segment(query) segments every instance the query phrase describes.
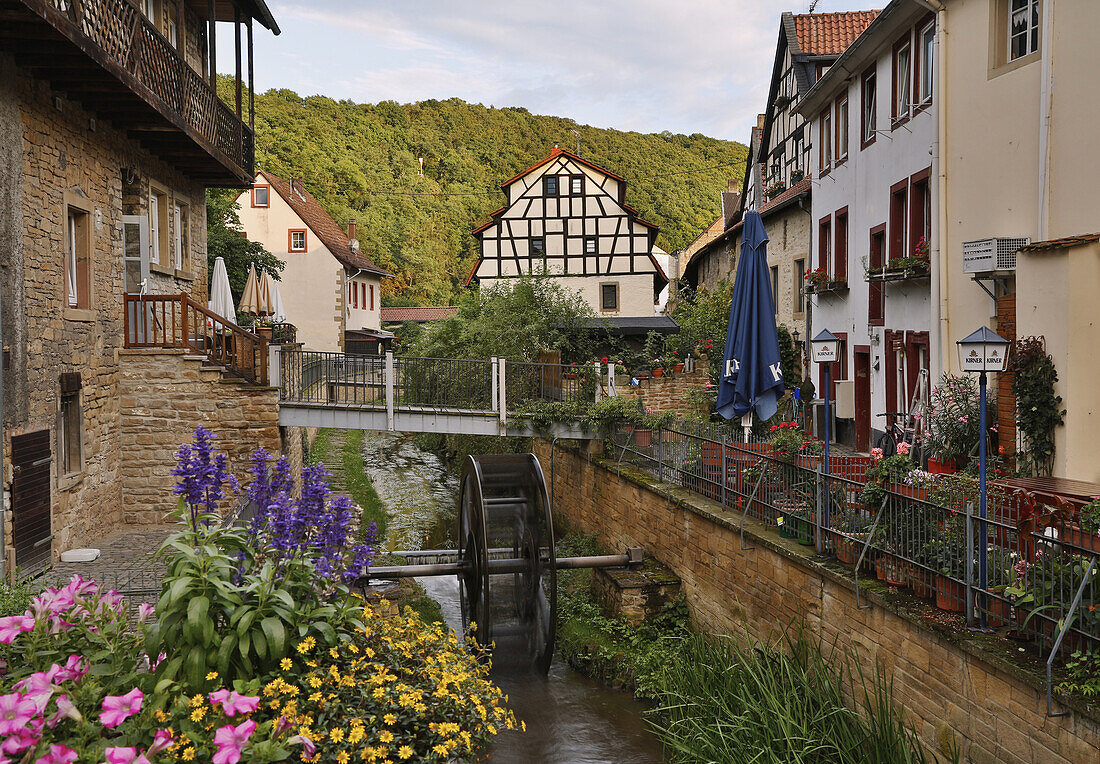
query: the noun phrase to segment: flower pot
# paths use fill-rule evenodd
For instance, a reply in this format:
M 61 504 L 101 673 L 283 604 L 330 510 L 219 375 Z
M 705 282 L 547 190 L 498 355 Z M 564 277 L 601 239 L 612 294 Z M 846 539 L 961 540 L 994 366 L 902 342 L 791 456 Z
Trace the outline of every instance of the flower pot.
M 640 447 L 649 447 L 652 443 L 652 430 L 639 428 L 634 430 L 634 444 Z
M 806 515 L 796 512 L 792 512 L 785 515 L 787 519 L 785 525 L 789 526 L 790 535 L 786 538 L 793 538 L 800 544 L 806 546 L 810 546 L 815 543 L 814 536 L 813 515 Z
M 697 352 L 696 354 L 699 359 L 705 362 L 708 358 L 708 354 L 704 352 Z
M 673 366 L 673 371 L 676 373 L 682 373 L 684 369 L 684 363 L 678 363 Z
M 885 554 L 877 560 L 875 564 L 876 577 L 891 586 L 899 587 L 903 587 L 907 585 L 907 580 L 904 563 L 891 555 Z
M 567 372 L 562 375 L 566 379 L 572 380 L 577 378 L 577 374 L 573 372 Z
M 663 376 L 664 371 L 665 370 L 661 367 L 651 369 L 651 375 L 655 378 L 659 378 Z
M 935 595 L 935 574 L 921 567 L 910 564 L 906 566 L 906 573 L 909 585 L 912 589 L 915 596 L 924 599 L 932 599 Z
M 842 563 L 848 565 L 854 565 L 858 560 L 868 533 L 842 533 L 836 537 L 835 544 L 835 550 L 837 559 Z
M 954 459 L 950 459 L 942 461 L 931 457 L 928 458 L 928 472 L 931 474 L 954 474 L 957 470 Z
M 1012 607 L 1009 602 L 999 599 L 991 594 L 986 597 L 986 626 L 990 628 L 999 628 L 1012 621 Z M 979 608 L 981 603 L 981 595 L 977 594 L 977 601 Z M 999 593 L 1003 596 L 1003 592 Z
M 273 327 L 269 326 L 257 326 L 253 328 L 254 333 L 255 333 L 269 342 L 271 341 L 273 334 Z
M 936 574 L 936 590 L 935 595 L 937 607 L 948 612 L 966 612 L 966 600 L 965 596 L 966 590 L 965 584 L 941 574 Z
M 1096 533 L 1090 533 L 1074 525 L 1064 525 L 1059 528 L 1059 536 L 1066 544 L 1071 545 L 1076 548 L 1068 551 L 1073 552 L 1079 552 L 1079 550 L 1090 550 L 1094 552 L 1100 553 L 1100 536 Z

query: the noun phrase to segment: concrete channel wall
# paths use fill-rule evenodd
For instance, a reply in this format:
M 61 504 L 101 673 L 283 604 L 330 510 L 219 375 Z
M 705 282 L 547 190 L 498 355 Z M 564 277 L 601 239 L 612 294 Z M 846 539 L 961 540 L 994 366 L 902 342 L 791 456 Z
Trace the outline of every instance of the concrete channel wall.
M 909 719 L 929 748 L 942 751 L 958 745 L 965 761 L 1057 764 L 1097 761 L 1100 744 L 1100 722 L 1085 706 L 1070 709 L 1056 702 L 1056 711 L 1070 710 L 1069 716 L 1047 718 L 1044 688 L 1035 666 L 1010 658 L 1004 640 L 955 632 L 921 616 L 925 609 L 882 591 L 864 591 L 861 602 L 871 608 L 857 609 L 855 584 L 848 569 L 812 558 L 812 550 L 782 538 L 751 518 L 746 521 L 743 550 L 737 514 L 722 510 L 719 504 L 678 487 L 655 483 L 650 476 L 608 460 L 558 446 L 552 469 L 550 444 L 538 442 L 535 449 L 552 488 L 556 524 L 584 533 L 595 534 L 610 549 L 638 545 L 680 576 L 695 625 L 706 632 L 734 634 L 746 632 L 768 640 L 799 620 L 826 644 L 855 650 L 867 669 L 877 661 L 893 679 L 895 696 L 909 712 Z

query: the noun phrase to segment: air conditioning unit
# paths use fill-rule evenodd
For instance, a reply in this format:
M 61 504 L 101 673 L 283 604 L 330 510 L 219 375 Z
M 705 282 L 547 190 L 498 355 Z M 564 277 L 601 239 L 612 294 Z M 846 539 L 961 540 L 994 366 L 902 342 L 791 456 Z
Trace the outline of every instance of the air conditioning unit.
M 963 267 L 964 273 L 979 273 L 995 271 L 1014 271 L 1016 267 L 1016 254 L 1020 247 L 1030 244 L 1030 239 L 1026 237 L 1017 237 L 1013 238 L 993 238 L 963 242 Z

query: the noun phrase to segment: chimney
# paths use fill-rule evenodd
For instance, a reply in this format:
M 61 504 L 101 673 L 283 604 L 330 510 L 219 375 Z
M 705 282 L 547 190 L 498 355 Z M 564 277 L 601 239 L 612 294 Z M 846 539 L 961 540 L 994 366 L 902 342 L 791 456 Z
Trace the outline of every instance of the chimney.
M 352 251 L 358 252 L 360 247 L 358 239 L 356 238 L 357 234 L 357 223 L 355 218 L 350 218 L 348 224 L 348 228 L 349 246 Z

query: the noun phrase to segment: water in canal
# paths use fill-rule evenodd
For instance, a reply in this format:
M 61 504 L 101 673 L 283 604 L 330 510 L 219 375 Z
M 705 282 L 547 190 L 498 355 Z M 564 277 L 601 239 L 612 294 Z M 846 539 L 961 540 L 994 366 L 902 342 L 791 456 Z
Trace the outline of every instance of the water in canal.
M 646 764 L 662 762 L 659 743 L 648 730 L 641 716 L 643 708 L 627 694 L 607 689 L 555 660 L 548 677 L 502 676 L 493 677 L 509 697 L 509 705 L 527 725 L 527 733 L 503 733 L 494 742 L 488 759 L 495 764 L 593 764 L 627 762 Z M 363 445 L 366 469 L 390 516 L 386 544 L 387 549 L 450 548 L 458 483 L 437 455 L 419 449 L 411 436 L 367 432 Z M 449 577 L 419 579 L 431 597 L 440 603 L 447 625 L 461 628 L 457 579 Z

